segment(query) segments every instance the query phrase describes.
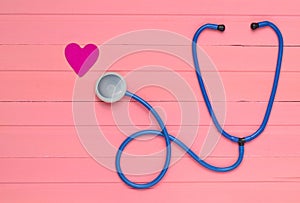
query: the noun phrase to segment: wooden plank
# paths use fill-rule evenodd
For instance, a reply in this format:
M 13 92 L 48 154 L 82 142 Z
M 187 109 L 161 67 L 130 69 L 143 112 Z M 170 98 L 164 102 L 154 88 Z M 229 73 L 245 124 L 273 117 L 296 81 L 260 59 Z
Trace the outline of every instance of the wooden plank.
M 202 59 L 200 59 L 201 70 L 205 72 L 208 71 L 215 71 L 224 72 L 231 71 L 242 72 L 247 71 L 256 72 L 274 72 L 276 63 L 277 53 L 277 47 L 260 47 L 238 46 L 200 46 L 215 65 L 215 70 Z M 66 44 L 62 45 L 4 45 L 0 46 L 0 70 L 19 71 L 58 71 L 73 72 L 66 60 L 63 53 Z M 103 55 L 101 55 L 98 64 L 104 67 L 99 69 L 128 72 L 143 66 L 152 65 L 158 65 L 166 67 L 175 71 L 194 71 L 194 67 L 189 65 L 175 55 L 171 55 L 165 52 L 171 48 L 166 45 L 103 45 L 99 44 L 101 53 L 112 52 L 119 50 L 129 50 L 131 49 L 142 50 L 146 48 L 156 50 L 161 50 L 161 52 L 155 51 L 141 51 L 137 53 L 129 53 L 124 57 L 115 61 L 111 60 L 112 64 L 108 67 L 102 64 Z M 299 72 L 300 61 L 297 58 L 299 51 L 299 47 L 285 47 L 282 68 L 282 72 Z M 178 54 L 179 57 L 185 57 L 192 65 L 191 54 L 191 46 L 179 46 L 173 45 L 171 49 L 176 50 L 182 50 L 182 54 Z M 89 71 L 97 71 L 93 69 Z
M 30 158 L 31 157 L 91 157 L 85 150 L 84 143 L 81 142 L 74 126 L 33 126 L 1 126 L 0 143 L 0 157 L 4 158 L 17 157 L 21 158 L 24 157 Z M 298 148 L 299 138 L 299 126 L 268 126 L 262 135 L 254 141 L 246 145 L 245 157 L 289 157 L 300 156 Z M 196 131 L 199 134 L 195 134 L 195 127 L 191 126 L 184 126 L 183 129 L 179 129 L 179 126 L 168 126 L 168 132 L 180 139 L 187 144 L 192 143 L 192 149 L 196 152 L 202 155 L 207 154 L 211 156 L 224 157 L 235 157 L 236 153 L 236 144 L 230 142 L 224 138 L 214 139 L 218 134 L 208 126 L 200 126 Z M 140 129 L 135 129 L 125 126 L 119 128 L 112 126 L 102 126 L 99 136 L 103 135 L 113 147 L 118 148 L 127 135 L 139 130 L 149 128 L 146 126 L 141 126 Z M 145 154 L 154 153 L 165 148 L 165 145 L 162 139 L 158 140 L 151 140 L 145 141 L 136 141 L 126 148 L 126 152 L 134 154 Z M 242 137 L 256 130 L 258 126 L 231 126 L 226 129 L 232 134 Z M 209 142 L 205 143 L 206 139 L 214 141 L 217 146 L 210 148 Z M 174 145 L 173 149 L 178 150 L 178 147 Z M 213 149 L 212 153 L 206 149 Z M 108 156 L 100 153 L 99 156 Z M 89 150 L 88 145 L 85 149 Z M 99 139 L 94 142 L 100 142 Z M 110 155 L 114 157 L 115 153 Z M 90 128 L 86 127 L 87 131 Z
M 58 125 L 74 125 L 72 107 L 72 102 L 5 102 L 0 105 L 1 116 L 0 125 Z M 129 106 L 129 118 L 127 111 L 128 106 L 126 102 L 118 102 L 113 105 L 113 111 L 108 104 L 85 102 L 79 102 L 76 107 L 84 109 L 82 113 L 85 117 L 76 123 L 80 125 L 93 125 L 97 124 L 102 126 L 109 125 L 116 125 L 115 117 L 119 119 L 118 126 L 127 125 L 131 126 L 134 122 L 135 125 L 156 125 L 156 122 L 149 118 L 149 113 L 138 104 L 131 102 Z M 150 102 L 159 112 L 168 125 L 207 125 L 211 123 L 211 119 L 208 114 L 205 106 L 203 102 L 199 102 L 200 116 L 200 124 L 195 118 L 187 117 L 188 111 L 195 112 L 197 109 L 197 103 L 189 102 L 183 102 L 179 103 L 173 102 Z M 266 102 L 227 102 L 226 111 L 226 118 L 225 125 L 259 125 L 262 121 L 266 106 Z M 269 125 L 300 125 L 298 117 L 300 109 L 299 102 L 275 102 L 273 110 L 269 121 Z M 219 109 L 224 109 L 223 103 L 215 102 Z M 223 113 L 220 111 L 215 111 L 219 118 Z M 118 112 L 119 117 L 114 114 L 112 112 Z M 94 119 L 93 115 L 96 115 L 97 120 L 92 120 Z M 95 106 L 95 112 L 91 107 Z M 181 112 L 180 108 L 186 110 Z M 184 122 L 182 119 L 184 114 Z
M 0 74 L 0 101 L 95 101 L 94 94 L 94 89 L 95 81 L 105 72 L 91 72 L 85 84 L 81 83 L 77 83 L 77 89 L 75 89 L 77 75 L 72 72 L 17 72 L 5 71 Z M 141 95 L 148 101 L 203 101 L 203 98 L 198 86 L 199 86 L 194 72 L 176 72 L 166 69 L 166 72 L 162 72 L 155 68 L 147 68 L 148 71 L 137 72 L 133 71 L 125 72 L 120 73 L 125 76 L 129 91 L 139 90 L 137 93 Z M 274 73 L 270 72 L 223 72 L 219 73 L 203 72 L 203 78 L 205 79 L 208 91 L 210 91 L 212 101 L 268 101 L 273 81 Z M 295 93 L 300 87 L 300 72 L 282 72 L 275 101 L 300 101 L 300 95 Z M 74 91 L 78 92 L 79 87 L 85 85 L 85 92 L 86 96 L 82 98 L 73 97 Z
M 249 16 L 262 15 L 266 16 L 273 15 L 299 15 L 297 8 L 299 3 L 295 0 L 284 1 L 278 0 L 273 1 L 271 6 L 269 2 L 262 2 L 258 0 L 241 2 L 237 0 L 231 0 L 226 2 L 226 5 L 222 0 L 217 0 L 212 2 L 191 0 L 181 3 L 168 0 L 162 2 L 146 0 L 138 1 L 139 0 L 134 0 L 129 3 L 126 1 L 122 2 L 116 1 L 110 1 L 108 2 L 104 1 L 88 0 L 84 2 L 64 0 L 65 1 L 55 2 L 48 0 L 42 2 L 34 0 L 31 0 L 26 3 L 20 0 L 13 0 L 9 1 L 2 1 L 0 5 L 0 13 L 5 14 L 51 14 L 49 15 L 58 14 L 81 15 L 86 14 L 101 15 L 105 14 L 116 15 L 130 15 L 134 14 L 139 15 L 155 15 L 159 14 L 180 15 L 251 15 Z
M 1 167 L 0 182 L 5 183 L 72 183 L 82 182 L 94 183 L 103 182 L 117 183 L 122 182 L 115 172 L 102 166 L 91 158 L 0 158 Z M 247 157 L 243 161 L 239 168 L 227 173 L 219 173 L 205 169 L 197 164 L 189 158 L 182 158 L 171 167 L 162 182 L 235 182 L 274 181 L 297 181 L 300 174 L 300 164 L 299 166 L 300 157 L 285 157 L 263 158 L 254 158 Z M 133 157 L 131 158 L 123 158 L 123 170 L 125 173 L 129 172 L 140 175 L 129 175 L 133 181 L 148 181 L 155 177 L 155 172 L 161 170 L 165 158 L 157 158 Z M 206 161 L 215 165 L 222 166 L 226 166 L 232 164 L 236 158 L 207 158 Z M 102 158 L 102 160 L 107 159 L 113 163 L 115 159 L 113 156 L 109 158 Z M 257 172 L 253 173 L 253 168 L 257 168 Z
M 61 16 L 45 15 L 0 15 L 0 21 L 1 35 L 0 44 L 60 44 L 65 45 L 71 42 L 76 42 L 82 44 L 91 43 L 102 44 L 106 42 L 112 44 L 133 44 L 146 44 L 179 45 L 190 45 L 189 41 L 183 39 L 191 39 L 198 27 L 206 23 L 222 23 L 227 25 L 226 32 L 222 33 L 214 31 L 208 31 L 202 35 L 200 41 L 202 45 L 277 45 L 277 39 L 275 34 L 272 30 L 267 28 L 254 33 L 249 27 L 250 22 L 265 20 L 267 16 L 242 16 L 238 18 L 231 16 L 203 16 L 200 20 L 198 16 L 140 16 L 137 18 L 136 16 L 100 15 L 95 16 L 91 15 L 65 15 Z M 279 17 L 275 16 L 267 19 L 273 21 L 280 29 L 284 37 L 285 45 L 300 45 L 297 28 L 300 26 L 300 17 Z M 152 31 L 135 32 L 133 31 L 151 29 Z M 172 33 L 161 32 L 161 30 L 167 30 Z M 125 38 L 118 35 L 123 35 L 127 33 Z
M 100 202 L 104 201 L 117 202 L 121 196 L 124 202 L 138 203 L 142 200 L 147 203 L 158 202 L 181 202 L 185 201 L 192 202 L 199 202 L 199 200 L 208 200 L 213 203 L 228 201 L 226 202 L 239 203 L 241 200 L 246 203 L 260 202 L 265 200 L 276 203 L 280 203 L 286 201 L 290 203 L 298 203 L 300 199 L 298 194 L 300 186 L 299 182 L 250 182 L 239 183 L 235 182 L 221 183 L 211 183 L 203 182 L 201 183 L 163 183 L 152 189 L 146 190 L 136 190 L 130 189 L 121 183 L 81 183 L 74 184 L 70 183 L 60 184 L 1 184 L 0 189 L 0 200 L 4 202 L 21 202 L 25 201 L 34 203 L 43 202 L 72 202 L 76 203 L 81 202 Z

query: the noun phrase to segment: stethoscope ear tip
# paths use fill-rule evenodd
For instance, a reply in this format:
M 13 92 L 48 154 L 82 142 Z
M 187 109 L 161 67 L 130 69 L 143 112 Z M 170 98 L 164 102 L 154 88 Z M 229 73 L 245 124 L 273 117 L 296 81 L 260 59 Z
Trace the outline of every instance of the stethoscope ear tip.
M 259 28 L 259 23 L 253 22 L 253 24 L 252 22 L 250 26 L 252 30 L 254 30 L 258 28 Z
M 224 24 L 220 24 L 217 26 L 217 30 L 221 31 L 221 32 L 225 31 L 225 25 Z
M 108 72 L 99 77 L 96 83 L 95 90 L 97 97 L 101 100 L 107 103 L 113 103 L 118 101 L 123 98 L 124 94 L 125 96 L 126 90 L 127 88 L 125 79 L 120 75 L 118 73 L 112 72 Z

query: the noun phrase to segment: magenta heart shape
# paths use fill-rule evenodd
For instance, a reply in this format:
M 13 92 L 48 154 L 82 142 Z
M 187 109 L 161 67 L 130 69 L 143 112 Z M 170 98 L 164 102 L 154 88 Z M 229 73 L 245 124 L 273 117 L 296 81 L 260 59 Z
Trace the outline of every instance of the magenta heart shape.
M 77 75 L 81 77 L 88 72 L 90 68 L 94 65 L 98 58 L 99 54 L 99 50 L 97 46 L 93 44 L 88 44 L 81 48 L 78 44 L 74 43 L 71 43 L 66 46 L 65 51 L 65 56 L 68 62 Z

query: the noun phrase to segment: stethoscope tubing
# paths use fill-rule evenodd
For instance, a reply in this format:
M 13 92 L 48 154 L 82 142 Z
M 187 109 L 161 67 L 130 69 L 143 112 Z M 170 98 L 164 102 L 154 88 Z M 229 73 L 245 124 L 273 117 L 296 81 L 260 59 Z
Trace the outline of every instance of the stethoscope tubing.
M 260 135 L 264 130 L 268 122 L 273 105 L 277 89 L 279 79 L 282 60 L 283 50 L 283 39 L 282 35 L 280 31 L 276 25 L 268 21 L 264 21 L 257 23 L 251 23 L 251 27 L 253 30 L 264 27 L 268 26 L 274 30 L 277 36 L 278 40 L 278 54 L 275 73 L 273 84 L 270 96 L 265 115 L 262 122 L 260 126 L 254 133 L 243 138 L 243 142 L 248 142 L 254 139 Z M 205 24 L 198 29 L 195 34 L 193 38 L 192 49 L 194 65 L 196 70 L 196 75 L 199 83 L 200 89 L 204 99 L 206 106 L 213 121 L 215 126 L 222 135 L 233 142 L 237 142 L 241 141 L 241 138 L 232 135 L 226 132 L 221 126 L 216 117 L 208 96 L 201 74 L 197 53 L 197 41 L 199 36 L 204 30 L 209 29 L 224 31 L 224 29 L 220 30 L 220 25 L 212 24 Z
M 168 133 L 167 129 L 161 118 L 155 109 L 147 102 L 140 97 L 128 91 L 126 91 L 125 95 L 138 102 L 151 112 L 161 128 L 161 131 L 155 130 L 145 130 L 139 131 L 127 137 L 120 146 L 117 152 L 115 162 L 117 172 L 122 181 L 131 187 L 138 189 L 144 189 L 149 188 L 157 184 L 164 176 L 169 168 L 171 157 L 171 141 L 180 147 L 198 163 L 207 169 L 218 172 L 225 172 L 230 171 L 238 167 L 242 162 L 244 155 L 244 143 L 251 141 L 260 135 L 264 130 L 268 122 L 274 101 L 278 84 L 282 59 L 283 49 L 283 39 L 280 31 L 273 23 L 266 21 L 257 23 L 252 23 L 250 27 L 254 30 L 258 28 L 268 26 L 274 30 L 278 38 L 278 55 L 275 74 L 271 93 L 263 121 L 257 131 L 250 135 L 240 138 L 227 133 L 221 126 L 216 117 L 208 96 L 203 79 L 202 78 L 198 61 L 197 52 L 197 41 L 199 36 L 204 30 L 209 29 L 224 31 L 224 25 L 206 24 L 200 27 L 196 32 L 193 38 L 192 47 L 193 58 L 196 74 L 205 103 L 214 124 L 220 133 L 226 138 L 238 144 L 238 148 L 239 154 L 237 160 L 232 165 L 225 167 L 219 167 L 211 165 L 203 160 L 187 146 L 177 138 Z M 160 172 L 156 178 L 149 182 L 145 183 L 137 183 L 130 180 L 125 176 L 121 168 L 121 156 L 127 145 L 136 138 L 145 135 L 151 135 L 160 136 L 165 139 L 166 149 L 166 157 L 163 169 Z

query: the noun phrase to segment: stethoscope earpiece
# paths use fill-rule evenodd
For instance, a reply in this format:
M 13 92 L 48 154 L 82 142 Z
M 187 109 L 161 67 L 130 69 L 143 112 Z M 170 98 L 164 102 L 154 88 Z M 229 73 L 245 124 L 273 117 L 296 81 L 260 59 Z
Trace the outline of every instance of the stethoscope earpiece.
M 259 29 L 259 23 L 253 22 L 252 24 L 251 22 L 250 28 L 253 30 L 257 29 L 258 27 Z M 226 31 L 225 30 L 225 25 L 224 24 L 220 24 L 218 25 L 217 26 L 217 30 L 221 31 L 222 32 Z
M 126 92 L 126 82 L 124 78 L 120 75 L 116 73 L 112 72 L 109 72 L 104 74 L 97 80 L 95 90 L 97 97 L 101 100 L 107 103 L 113 103 L 118 101 L 123 98 Z
M 253 24 L 252 22 L 250 26 L 252 30 L 254 30 L 258 28 L 259 28 L 259 23 L 257 23 L 253 22 Z

